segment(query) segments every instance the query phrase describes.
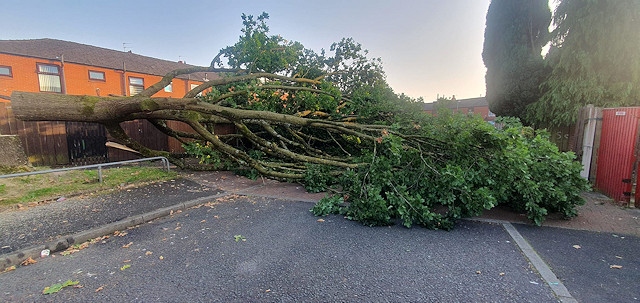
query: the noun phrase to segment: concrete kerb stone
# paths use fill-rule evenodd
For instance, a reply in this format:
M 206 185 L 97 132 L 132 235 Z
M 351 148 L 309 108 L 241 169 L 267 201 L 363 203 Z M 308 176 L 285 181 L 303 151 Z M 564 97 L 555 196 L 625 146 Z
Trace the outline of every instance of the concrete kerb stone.
M 111 234 L 118 230 L 122 230 L 169 215 L 172 211 L 183 210 L 193 207 L 206 202 L 209 200 L 214 199 L 228 195 L 228 193 L 223 192 L 218 194 L 179 203 L 175 205 L 155 210 L 147 213 L 126 218 L 119 221 L 108 224 L 84 231 L 42 244 L 33 246 L 14 252 L 0 256 L 0 272 L 12 266 L 17 266 L 29 258 L 39 259 L 42 251 L 48 249 L 52 253 L 58 252 L 64 250 L 77 243 L 83 243 L 92 239 Z
M 507 222 L 502 224 L 505 229 L 516 243 L 526 257 L 538 272 L 542 278 L 548 285 L 561 302 L 572 303 L 577 303 L 577 300 L 570 294 L 568 290 L 552 271 L 546 263 L 542 259 L 533 248 L 516 229 L 511 223 Z
M 538 272 L 543 280 L 547 283 L 559 300 L 564 303 L 577 303 L 577 300 L 570 294 L 568 290 L 552 271 L 550 267 L 544 262 L 534 249 L 509 221 L 480 218 L 470 218 L 466 220 L 480 222 L 501 224 L 522 252 L 532 265 Z

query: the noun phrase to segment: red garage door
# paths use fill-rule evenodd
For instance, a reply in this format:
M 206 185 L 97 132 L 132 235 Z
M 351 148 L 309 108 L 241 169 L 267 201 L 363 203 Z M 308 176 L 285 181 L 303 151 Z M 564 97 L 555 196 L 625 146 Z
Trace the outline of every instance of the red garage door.
M 602 191 L 617 201 L 622 201 L 629 202 L 632 191 L 632 186 L 637 180 L 637 173 L 635 168 L 637 168 L 638 122 L 640 115 L 640 108 L 632 107 L 634 108 L 611 108 L 603 110 L 602 123 L 602 129 L 597 161 L 596 188 Z M 636 201 L 640 200 L 636 197 Z

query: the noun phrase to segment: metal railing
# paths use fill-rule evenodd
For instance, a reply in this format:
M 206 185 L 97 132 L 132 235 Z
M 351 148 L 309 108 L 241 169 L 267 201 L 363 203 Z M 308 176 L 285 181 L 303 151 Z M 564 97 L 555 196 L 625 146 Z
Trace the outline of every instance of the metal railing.
M 98 164 L 72 167 L 39 171 L 19 173 L 3 175 L 0 175 L 0 178 L 8 178 L 26 176 L 66 171 L 83 169 L 98 168 L 99 182 L 102 183 L 103 181 L 102 171 L 102 167 L 107 166 L 119 165 L 146 161 L 150 161 L 161 160 L 164 169 L 165 166 L 168 172 L 170 172 L 170 164 L 167 158 L 163 157 L 149 157 L 151 158 L 146 158 L 130 160 Z

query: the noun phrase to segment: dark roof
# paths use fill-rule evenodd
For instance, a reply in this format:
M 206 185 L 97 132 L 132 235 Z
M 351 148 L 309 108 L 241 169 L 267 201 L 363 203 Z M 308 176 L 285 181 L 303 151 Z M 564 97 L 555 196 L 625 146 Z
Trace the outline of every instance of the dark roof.
M 485 97 L 476 97 L 478 98 L 461 99 L 454 101 L 450 103 L 449 108 L 453 109 L 458 108 L 456 107 L 460 108 L 479 107 L 488 106 L 488 102 L 487 102 Z M 435 102 L 431 103 L 425 103 L 423 109 L 426 110 L 433 110 L 433 109 Z
M 64 61 L 67 62 L 99 67 L 121 70 L 125 67 L 127 71 L 131 71 L 146 74 L 163 76 L 167 73 L 173 70 L 182 68 L 193 67 L 192 65 L 149 57 L 127 52 L 119 51 L 78 43 L 60 40 L 44 38 L 46 39 L 16 40 L 0 40 L 0 53 L 18 55 L 51 60 L 60 60 L 62 54 L 64 57 Z M 193 79 L 202 80 L 205 74 L 194 74 Z

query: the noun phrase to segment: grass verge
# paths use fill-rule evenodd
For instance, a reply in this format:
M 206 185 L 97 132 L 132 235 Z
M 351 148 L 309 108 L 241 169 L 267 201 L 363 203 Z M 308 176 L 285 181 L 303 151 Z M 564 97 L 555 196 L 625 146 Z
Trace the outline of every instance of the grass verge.
M 99 183 L 98 170 L 76 170 L 57 173 L 52 173 L 4 179 L 0 179 L 0 207 L 5 207 L 17 204 L 32 203 L 57 199 L 61 197 L 85 193 L 93 193 L 129 185 L 174 179 L 178 175 L 174 172 L 168 172 L 160 168 L 140 166 L 125 167 L 102 169 L 103 182 Z

